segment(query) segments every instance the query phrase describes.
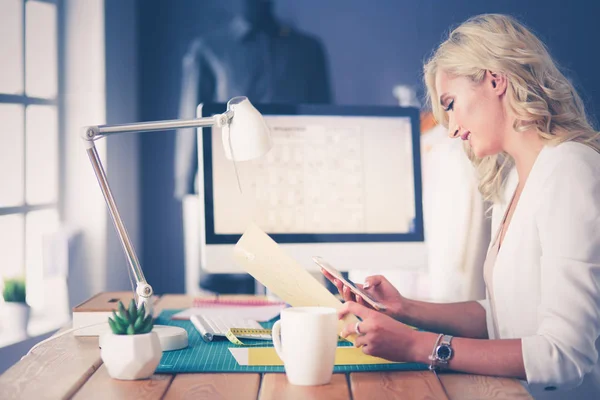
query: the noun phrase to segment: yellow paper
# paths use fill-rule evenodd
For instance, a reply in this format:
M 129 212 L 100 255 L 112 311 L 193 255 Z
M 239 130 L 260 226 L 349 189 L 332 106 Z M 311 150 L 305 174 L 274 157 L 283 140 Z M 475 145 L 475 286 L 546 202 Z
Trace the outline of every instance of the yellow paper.
M 281 249 L 276 242 L 254 224 L 251 224 L 234 247 L 234 260 L 243 269 L 285 302 L 295 307 L 314 306 L 331 307 L 338 310 L 342 307 L 342 303 L 296 261 Z M 354 324 L 359 321 L 354 315 L 350 314 L 338 322 L 338 334 L 346 324 Z M 354 344 L 355 335 L 353 334 L 345 338 Z
M 283 366 L 283 362 L 278 356 L 273 347 L 251 347 L 249 348 L 231 348 L 229 349 L 239 365 L 256 366 Z M 391 364 L 395 362 L 364 354 L 360 348 L 352 347 L 337 347 L 335 357 L 335 365 L 354 365 L 377 364 Z

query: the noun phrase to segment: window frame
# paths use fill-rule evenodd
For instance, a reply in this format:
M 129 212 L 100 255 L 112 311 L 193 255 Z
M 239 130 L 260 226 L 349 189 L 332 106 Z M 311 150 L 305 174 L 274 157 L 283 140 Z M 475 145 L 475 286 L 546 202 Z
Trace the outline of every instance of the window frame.
M 23 168 L 26 169 L 27 161 L 27 107 L 34 105 L 52 106 L 56 108 L 57 118 L 57 146 L 58 150 L 57 159 L 57 195 L 55 201 L 39 204 L 28 204 L 26 195 L 27 187 L 27 176 L 24 172 L 22 193 L 23 199 L 20 205 L 14 206 L 0 206 L 0 216 L 17 215 L 22 215 L 25 221 L 29 213 L 41 210 L 56 210 L 60 224 L 64 217 L 65 166 L 64 155 L 65 150 L 64 117 L 64 23 L 63 0 L 21 0 L 22 24 L 21 28 L 22 52 L 21 56 L 22 80 L 22 93 L 16 94 L 0 93 L 0 105 L 7 105 L 11 104 L 23 106 L 22 126 L 23 132 Z M 56 8 L 56 50 L 57 74 L 56 78 L 57 90 L 55 97 L 51 98 L 44 98 L 28 96 L 26 91 L 27 75 L 27 60 L 26 43 L 27 21 L 26 9 L 29 2 L 53 4 Z M 26 263 L 27 241 L 27 231 L 25 225 L 22 234 L 23 246 L 21 258 L 23 264 L 21 268 L 23 276 L 27 275 Z

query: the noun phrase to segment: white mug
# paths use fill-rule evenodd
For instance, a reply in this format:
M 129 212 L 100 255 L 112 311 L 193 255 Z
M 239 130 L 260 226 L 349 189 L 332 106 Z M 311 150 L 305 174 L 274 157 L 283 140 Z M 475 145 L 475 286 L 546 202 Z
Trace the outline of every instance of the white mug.
M 290 384 L 307 386 L 312 385 L 321 385 L 329 383 L 333 372 L 338 336 L 338 321 L 337 312 L 334 308 L 322 307 L 293 307 L 282 310 L 280 320 L 275 323 L 272 330 L 273 342 L 278 355 L 282 359 L 287 377 Z

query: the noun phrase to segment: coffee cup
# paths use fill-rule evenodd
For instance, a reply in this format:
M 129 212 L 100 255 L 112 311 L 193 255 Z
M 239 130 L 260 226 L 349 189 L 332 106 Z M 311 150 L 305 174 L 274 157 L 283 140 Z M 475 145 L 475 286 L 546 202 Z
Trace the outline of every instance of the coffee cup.
M 280 320 L 274 324 L 272 331 L 274 347 L 284 364 L 286 375 L 290 384 L 307 386 L 314 385 L 321 385 L 329 383 L 332 376 L 338 337 L 338 321 L 337 312 L 334 308 L 324 307 L 293 307 L 282 310 Z

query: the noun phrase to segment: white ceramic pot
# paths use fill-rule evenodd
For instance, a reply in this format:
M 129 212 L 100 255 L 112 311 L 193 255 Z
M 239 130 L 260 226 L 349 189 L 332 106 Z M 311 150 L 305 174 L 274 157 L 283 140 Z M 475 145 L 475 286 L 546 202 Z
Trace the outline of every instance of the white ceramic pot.
M 26 303 L 10 302 L 5 302 L 0 305 L 2 329 L 3 335 L 14 337 L 27 337 L 27 329 L 30 313 L 30 308 Z
M 156 333 L 152 331 L 146 334 L 132 335 L 117 335 L 112 333 L 108 333 L 103 336 L 101 342 L 101 357 L 108 370 L 109 375 L 113 378 L 123 380 L 129 380 L 144 379 L 150 377 L 156 369 L 160 361 L 162 355 L 162 351 L 159 339 Z

